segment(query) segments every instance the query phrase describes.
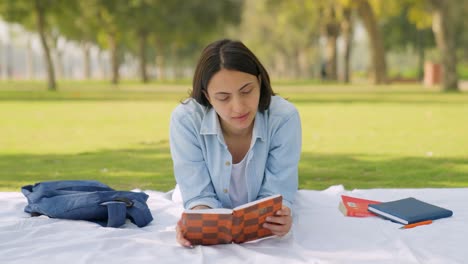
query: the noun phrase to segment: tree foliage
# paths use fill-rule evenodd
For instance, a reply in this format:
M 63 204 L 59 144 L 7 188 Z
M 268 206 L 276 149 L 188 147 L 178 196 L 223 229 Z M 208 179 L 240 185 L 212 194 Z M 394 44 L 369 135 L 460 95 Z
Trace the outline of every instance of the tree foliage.
M 59 37 L 82 44 L 85 64 L 85 75 L 90 78 L 89 48 L 93 45 L 109 52 L 112 72 L 112 83 L 119 83 L 119 68 L 126 58 L 137 59 L 141 81 L 146 82 L 152 77 L 147 69 L 165 68 L 177 73 L 187 67 L 192 67 L 202 48 L 209 42 L 226 37 L 243 40 L 255 53 L 277 78 L 303 78 L 318 77 L 322 60 L 327 62 L 327 71 L 332 80 L 337 78 L 337 41 L 340 37 L 345 40 L 344 62 L 345 80 L 349 80 L 349 62 L 352 40 L 353 14 L 359 14 L 369 34 L 371 60 L 370 73 L 376 83 L 386 83 L 386 63 L 385 54 L 387 50 L 401 50 L 411 45 L 419 53 L 421 70 L 425 50 L 434 46 L 436 37 L 441 57 L 450 72 L 457 68 L 449 65 L 449 61 L 455 62 L 458 58 L 451 51 L 463 51 L 468 61 L 468 32 L 464 29 L 468 23 L 468 5 L 465 0 L 396 0 L 392 1 L 370 0 L 330 0 L 320 1 L 298 0 L 226 0 L 220 1 L 204 0 L 48 0 L 2 0 L 0 4 L 0 13 L 5 21 L 22 24 L 27 30 L 39 33 L 47 66 L 49 89 L 55 87 L 55 72 L 51 57 L 59 53 L 56 41 Z M 445 38 L 434 34 L 434 14 L 441 6 L 449 11 L 449 17 L 444 19 Z M 160 78 L 164 76 L 162 71 L 155 74 Z M 453 43 L 446 42 L 453 37 Z
M 313 65 L 320 61 L 317 50 L 319 35 L 319 10 L 317 5 L 313 1 L 301 0 L 285 1 L 275 0 L 260 0 L 258 1 L 246 1 L 240 26 L 238 31 L 233 34 L 240 37 L 261 59 L 266 66 L 277 76 L 285 78 L 310 77 Z
M 21 24 L 26 28 L 30 30 L 34 30 L 38 32 L 43 50 L 46 64 L 48 87 L 49 90 L 56 90 L 55 70 L 50 53 L 50 44 L 47 42 L 48 36 L 46 35 L 51 33 L 50 22 L 51 18 L 62 6 L 62 2 L 58 0 L 7 0 L 3 1 L 0 1 L 0 13 L 6 21 Z

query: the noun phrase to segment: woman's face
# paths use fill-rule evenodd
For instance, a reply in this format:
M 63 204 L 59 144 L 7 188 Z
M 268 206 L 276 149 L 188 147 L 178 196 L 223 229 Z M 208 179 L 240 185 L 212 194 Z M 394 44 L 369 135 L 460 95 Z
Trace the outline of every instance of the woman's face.
M 260 95 L 260 82 L 257 76 L 238 71 L 222 69 L 214 75 L 209 82 L 205 95 L 220 118 L 220 121 L 223 132 L 229 135 L 244 135 L 252 130 L 254 119 L 258 110 Z

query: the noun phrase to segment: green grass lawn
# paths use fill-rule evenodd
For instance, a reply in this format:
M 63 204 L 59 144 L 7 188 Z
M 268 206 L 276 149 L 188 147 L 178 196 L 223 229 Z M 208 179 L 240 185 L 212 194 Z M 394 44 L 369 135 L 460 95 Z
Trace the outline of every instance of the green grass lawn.
M 114 87 L 102 82 L 59 82 L 59 92 L 42 91 L 44 84 L 33 82 L 0 82 L 0 191 L 18 191 L 21 186 L 47 180 L 74 179 L 96 179 L 118 189 L 150 189 L 166 191 L 174 186 L 168 140 L 168 127 L 171 110 L 187 95 L 190 83 L 141 84 L 129 82 Z M 418 85 L 385 86 L 320 84 L 296 83 L 292 85 L 282 83 L 274 89 L 295 104 L 300 112 L 303 129 L 303 146 L 300 167 L 300 189 L 323 189 L 331 185 L 342 184 L 348 189 L 359 188 L 468 187 L 468 93 L 448 94 L 425 89 Z

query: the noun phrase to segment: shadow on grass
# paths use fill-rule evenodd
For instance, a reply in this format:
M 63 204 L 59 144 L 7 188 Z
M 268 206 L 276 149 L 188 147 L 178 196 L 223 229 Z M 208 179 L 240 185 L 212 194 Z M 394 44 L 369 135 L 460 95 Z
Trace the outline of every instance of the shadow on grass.
M 94 92 L 86 91 L 61 91 L 57 92 L 41 91 L 0 91 L 0 102 L 15 101 L 36 101 L 40 102 L 55 101 L 163 101 L 172 100 L 176 102 L 188 97 L 186 94 L 178 92 L 158 92 L 136 91 L 116 91 L 98 91 Z
M 21 186 L 41 181 L 52 180 L 79 179 L 90 179 L 100 181 L 116 189 L 127 190 L 138 188 L 166 191 L 171 189 L 175 186 L 175 182 L 172 171 L 172 163 L 169 150 L 168 141 L 155 143 L 143 143 L 132 149 L 104 150 L 74 154 L 50 154 L 38 155 L 30 154 L 0 155 L 0 190 L 19 191 Z
M 289 96 L 285 96 L 293 103 L 299 105 L 305 105 L 329 103 L 348 104 L 362 103 L 371 104 L 401 104 L 416 105 L 421 104 L 460 105 L 464 105 L 468 104 L 468 93 L 462 94 L 429 93 L 428 93 L 395 93 L 357 93 L 353 94 L 343 93 L 339 93 L 335 94 L 331 93 L 326 94 L 322 93 L 293 94 Z
M 341 103 L 340 104 L 364 103 L 375 104 L 387 103 L 410 104 L 445 104 L 456 105 L 461 104 L 465 105 L 468 104 L 468 93 L 454 93 L 428 92 L 423 91 L 417 92 L 385 91 L 348 92 L 344 90 L 337 92 L 318 92 L 313 90 L 309 92 L 295 93 L 294 91 L 290 92 L 283 92 L 278 94 L 297 104 Z M 171 101 L 178 102 L 188 97 L 187 90 L 169 89 L 162 91 L 149 91 L 115 90 L 93 91 L 59 91 L 55 92 L 43 91 L 0 91 L 0 102 L 15 101 L 116 101 Z
M 21 186 L 47 180 L 84 179 L 98 180 L 120 190 L 129 190 L 137 188 L 167 191 L 173 188 L 175 184 L 168 142 L 163 142 L 140 144 L 134 148 L 111 150 L 104 150 L 74 154 L 48 154 L 40 155 L 26 154 L 0 155 L 0 191 L 19 191 Z M 454 158 L 420 157 L 394 157 L 382 155 L 351 154 L 341 155 L 333 154 L 303 153 L 299 169 L 300 173 L 299 180 L 301 189 L 324 189 L 332 185 L 343 184 L 346 189 L 385 188 L 457 187 L 468 187 L 468 166 L 466 162 L 468 157 Z
M 341 155 L 333 154 L 303 153 L 299 169 L 299 187 L 306 189 L 324 189 L 332 185 L 343 184 L 346 189 L 387 188 L 413 188 L 468 187 L 468 166 L 466 161 L 468 157 L 452 158 L 424 157 L 398 157 L 382 155 L 354 154 L 345 154 Z

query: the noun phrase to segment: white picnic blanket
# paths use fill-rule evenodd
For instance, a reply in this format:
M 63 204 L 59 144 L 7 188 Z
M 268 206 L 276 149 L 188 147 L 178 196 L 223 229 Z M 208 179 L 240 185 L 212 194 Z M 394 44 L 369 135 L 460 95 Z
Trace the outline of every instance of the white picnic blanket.
M 90 222 L 53 219 L 44 216 L 31 217 L 23 211 L 27 201 L 20 192 L 0 192 L 0 263 L 178 263 L 261 263 L 408 263 L 468 263 L 468 252 L 466 244 L 468 236 L 468 188 L 446 189 L 374 189 L 346 191 L 342 186 L 332 186 L 324 191 L 299 190 L 293 210 L 294 220 L 292 231 L 287 236 L 280 238 L 274 237 L 248 243 L 210 246 L 197 246 L 191 250 L 178 245 L 175 239 L 175 226 L 183 209 L 180 201 L 172 201 L 171 192 L 146 191 L 150 197 L 148 202 L 155 221 L 143 228 L 138 228 L 129 221 L 121 228 L 104 228 Z M 404 230 L 399 229 L 400 225 L 377 217 L 360 218 L 344 217 L 338 209 L 341 194 L 345 194 L 368 199 L 386 201 L 409 197 L 413 197 L 452 210 L 455 214 L 449 218 L 436 220 L 433 224 Z

